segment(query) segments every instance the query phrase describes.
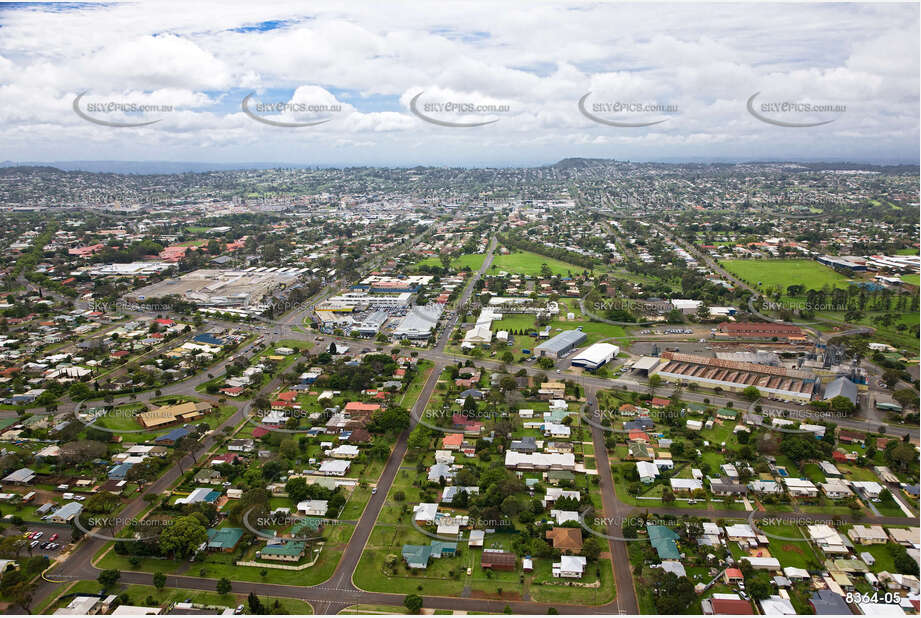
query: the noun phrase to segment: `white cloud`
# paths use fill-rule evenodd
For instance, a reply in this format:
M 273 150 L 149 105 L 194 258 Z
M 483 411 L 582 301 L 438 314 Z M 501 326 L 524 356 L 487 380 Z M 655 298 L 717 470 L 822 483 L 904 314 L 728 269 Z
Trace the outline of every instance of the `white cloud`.
M 918 5 L 907 4 L 865 5 L 677 5 L 533 3 L 518 10 L 480 2 L 433 5 L 415 2 L 390 4 L 385 12 L 369 2 L 335 3 L 178 3 L 97 5 L 48 10 L 39 5 L 0 12 L 4 44 L 0 64 L 0 157 L 28 161 L 54 153 L 55 158 L 143 158 L 217 160 L 315 162 L 316 153 L 333 146 L 343 161 L 409 162 L 550 161 L 566 156 L 654 157 L 718 157 L 744 149 L 775 158 L 796 158 L 799 152 L 838 158 L 917 157 L 919 97 Z M 848 112 L 819 132 L 783 130 L 757 121 L 744 110 L 747 98 L 758 90 L 766 100 L 803 100 L 847 104 Z M 176 109 L 150 128 L 109 130 L 81 120 L 70 108 L 74 95 L 87 89 L 89 97 L 173 105 Z M 680 112 L 661 125 L 643 129 L 619 129 L 596 124 L 579 114 L 576 103 L 589 90 L 593 100 L 679 104 Z M 472 129 L 445 129 L 428 124 L 409 113 L 408 100 L 424 89 L 425 99 L 508 104 L 498 123 Z M 240 112 L 240 99 L 254 89 L 260 101 L 342 105 L 329 124 L 290 130 L 262 125 Z M 284 111 L 277 118 L 297 122 L 325 115 Z M 259 30 L 259 23 L 280 20 L 282 27 Z

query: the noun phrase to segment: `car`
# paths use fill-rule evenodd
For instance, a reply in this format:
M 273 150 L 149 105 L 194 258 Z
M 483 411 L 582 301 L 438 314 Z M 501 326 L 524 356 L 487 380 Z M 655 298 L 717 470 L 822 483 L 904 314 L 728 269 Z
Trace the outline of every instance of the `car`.
M 557 374 L 561 374 L 561 370 L 559 369 L 557 369 L 556 372 Z
M 372 495 L 375 495 L 377 490 L 377 488 L 375 487 L 373 488 L 372 489 Z
M 42 537 L 44 533 L 43 531 L 38 531 L 34 537 L 36 539 L 38 539 Z
M 35 540 L 33 540 L 30 544 L 30 549 L 34 549 L 35 547 L 39 545 L 39 541 Z
M 243 614 L 244 609 L 244 605 L 240 604 L 235 608 L 234 613 L 235 615 L 239 615 Z

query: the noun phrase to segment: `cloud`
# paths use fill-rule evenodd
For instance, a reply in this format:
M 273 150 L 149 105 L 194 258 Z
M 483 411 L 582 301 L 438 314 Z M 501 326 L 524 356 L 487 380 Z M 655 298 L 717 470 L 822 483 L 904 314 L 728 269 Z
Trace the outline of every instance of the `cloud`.
M 15 160 L 39 160 L 49 152 L 56 158 L 148 158 L 220 161 L 268 160 L 310 163 L 324 147 L 334 147 L 342 161 L 407 163 L 550 162 L 566 156 L 604 156 L 623 158 L 723 157 L 746 149 L 763 157 L 795 159 L 800 156 L 875 160 L 917 158 L 919 138 L 919 10 L 917 5 L 723 4 L 707 6 L 677 5 L 542 3 L 500 11 L 487 2 L 452 4 L 399 3 L 382 12 L 363 2 L 348 3 L 196 4 L 167 3 L 46 6 L 16 6 L 0 13 L 5 48 L 0 60 L 0 157 Z M 779 129 L 755 120 L 745 110 L 746 99 L 759 90 L 767 100 L 803 100 L 847 104 L 847 112 L 818 132 Z M 74 96 L 85 90 L 87 99 L 131 101 L 174 106 L 157 124 L 141 129 L 105 129 L 77 117 L 70 108 Z M 658 126 L 633 129 L 614 128 L 591 122 L 577 111 L 578 98 L 591 90 L 592 100 L 678 104 L 680 111 Z M 437 128 L 409 113 L 409 100 L 422 90 L 426 99 L 509 105 L 496 124 L 468 129 Z M 254 90 L 256 101 L 338 105 L 338 113 L 283 111 L 273 116 L 293 122 L 332 117 L 321 126 L 292 129 L 265 126 L 241 113 L 239 100 Z

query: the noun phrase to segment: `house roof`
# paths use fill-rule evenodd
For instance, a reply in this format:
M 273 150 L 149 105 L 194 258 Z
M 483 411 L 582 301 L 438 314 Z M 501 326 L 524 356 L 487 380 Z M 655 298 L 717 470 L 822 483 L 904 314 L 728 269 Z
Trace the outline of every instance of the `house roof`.
M 513 566 L 516 564 L 517 558 L 516 554 L 510 552 L 500 551 L 494 551 L 484 550 L 481 559 L 481 566 Z
M 242 537 L 244 533 L 243 529 L 230 527 L 226 528 L 212 528 L 207 531 L 208 539 L 208 548 L 213 549 L 233 549 Z
M 580 528 L 561 527 L 555 527 L 546 532 L 546 538 L 553 540 L 553 547 L 556 549 L 577 551 L 581 550 L 583 543 L 582 536 L 582 532 Z
M 651 543 L 661 560 L 677 560 L 681 557 L 675 541 L 679 538 L 677 533 L 665 526 L 647 524 L 647 532 Z
M 754 615 L 750 602 L 740 599 L 723 599 L 711 598 L 710 602 L 714 615 Z

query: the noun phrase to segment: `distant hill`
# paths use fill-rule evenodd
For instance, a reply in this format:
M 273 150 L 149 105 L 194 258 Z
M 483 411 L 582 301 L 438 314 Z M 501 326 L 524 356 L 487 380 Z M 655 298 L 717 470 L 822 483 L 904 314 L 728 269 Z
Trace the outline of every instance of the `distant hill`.
M 0 167 L 14 167 L 53 168 L 64 171 L 82 171 L 94 173 L 137 174 L 170 174 L 251 169 L 265 169 L 286 168 L 304 169 L 328 167 L 334 166 L 285 163 L 254 162 L 248 163 L 212 163 L 190 162 L 150 161 L 66 161 L 44 162 L 22 162 L 2 161 Z

